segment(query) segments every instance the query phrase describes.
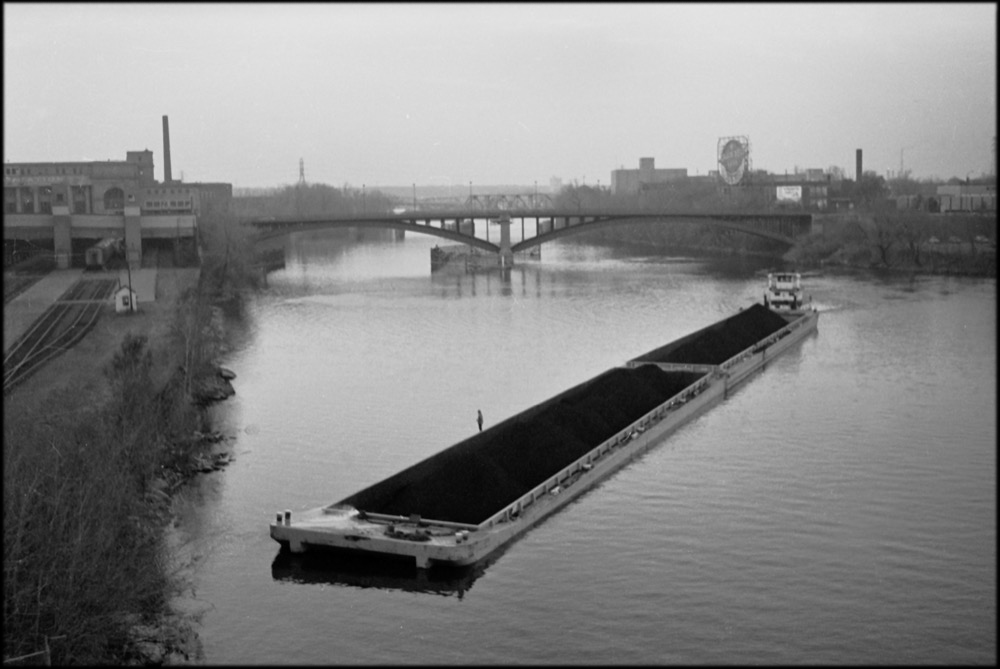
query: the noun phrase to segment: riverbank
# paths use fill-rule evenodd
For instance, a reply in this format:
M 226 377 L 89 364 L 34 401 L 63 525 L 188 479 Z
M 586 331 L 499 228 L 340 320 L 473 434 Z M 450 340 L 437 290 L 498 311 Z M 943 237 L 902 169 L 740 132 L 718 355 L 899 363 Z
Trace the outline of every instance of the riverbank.
M 228 376 L 213 365 L 223 338 L 223 311 L 239 311 L 241 290 L 251 286 L 249 255 L 219 223 L 203 220 L 204 261 L 200 267 L 173 267 L 168 257 L 156 271 L 155 300 L 140 302 L 138 313 L 121 315 L 108 311 L 80 342 L 51 361 L 7 396 L 4 403 L 4 660 L 39 655 L 56 664 L 152 664 L 200 661 L 200 642 L 194 628 L 197 616 L 175 611 L 171 600 L 185 588 L 183 559 L 166 532 L 174 518 L 172 494 L 195 475 L 225 465 L 224 436 L 211 431 L 203 406 L 232 394 Z M 143 261 L 157 267 L 157 253 Z
M 664 226 L 645 224 L 628 224 L 581 234 L 568 239 L 567 243 L 587 243 L 617 247 L 653 249 L 666 253 L 690 253 L 719 257 L 770 258 L 800 270 L 819 269 L 830 266 L 867 270 L 874 269 L 913 274 L 996 277 L 997 215 L 932 214 L 891 210 L 876 211 L 813 215 L 813 232 L 797 238 L 794 247 L 749 235 L 725 233 L 693 223 Z
M 798 239 L 796 245 L 781 256 L 785 262 L 805 270 L 832 266 L 866 270 L 875 269 L 909 274 L 948 275 L 983 277 L 996 277 L 996 216 L 970 215 L 930 215 L 919 212 L 886 211 L 815 216 L 813 233 Z

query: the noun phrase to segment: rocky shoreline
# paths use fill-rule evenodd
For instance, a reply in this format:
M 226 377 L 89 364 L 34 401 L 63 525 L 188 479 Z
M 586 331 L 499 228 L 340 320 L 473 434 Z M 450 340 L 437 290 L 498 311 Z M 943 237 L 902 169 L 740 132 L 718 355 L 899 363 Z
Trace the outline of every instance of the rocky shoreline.
M 159 616 L 145 617 L 135 614 L 128 615 L 125 622 L 128 629 L 124 664 L 132 666 L 194 664 L 203 662 L 203 648 L 197 629 L 198 617 L 186 612 L 177 611 L 168 606 L 167 612 Z M 163 517 L 168 531 L 176 521 L 172 511 L 172 495 L 199 475 L 220 471 L 234 461 L 232 452 L 226 447 L 230 438 L 218 431 L 196 431 L 188 437 L 172 444 L 160 476 L 149 483 L 147 498 Z M 197 379 L 191 392 L 191 403 L 201 409 L 235 395 L 235 390 L 231 382 L 237 376 L 231 370 L 214 366 L 211 372 Z

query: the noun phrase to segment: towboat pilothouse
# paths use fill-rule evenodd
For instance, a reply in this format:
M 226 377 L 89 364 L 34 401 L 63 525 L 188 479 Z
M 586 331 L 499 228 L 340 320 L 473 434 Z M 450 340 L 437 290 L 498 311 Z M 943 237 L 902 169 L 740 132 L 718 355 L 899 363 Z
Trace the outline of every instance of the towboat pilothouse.
M 784 272 L 782 273 L 771 273 L 767 275 L 768 282 L 766 291 L 764 295 L 764 305 L 772 309 L 784 309 L 799 310 L 803 305 L 803 300 L 800 274 Z

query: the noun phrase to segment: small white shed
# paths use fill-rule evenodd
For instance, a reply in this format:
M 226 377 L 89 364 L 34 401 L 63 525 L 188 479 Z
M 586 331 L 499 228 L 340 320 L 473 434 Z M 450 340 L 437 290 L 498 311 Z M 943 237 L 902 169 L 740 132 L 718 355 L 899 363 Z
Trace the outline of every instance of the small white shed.
M 137 294 L 127 286 L 122 286 L 114 294 L 115 307 L 116 313 L 121 313 L 129 311 L 137 311 Z

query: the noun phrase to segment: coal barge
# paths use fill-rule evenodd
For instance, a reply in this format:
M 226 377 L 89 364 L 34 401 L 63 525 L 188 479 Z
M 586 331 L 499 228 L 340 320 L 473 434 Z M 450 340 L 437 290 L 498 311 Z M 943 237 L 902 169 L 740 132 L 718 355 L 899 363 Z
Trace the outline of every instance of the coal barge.
M 365 552 L 414 560 L 417 567 L 471 565 L 482 560 L 608 476 L 698 414 L 724 398 L 728 391 L 817 328 L 819 313 L 811 308 L 783 309 L 756 304 L 725 319 L 630 360 L 476 434 L 334 504 L 302 512 L 280 511 L 270 526 L 270 536 L 293 553 L 320 548 Z

